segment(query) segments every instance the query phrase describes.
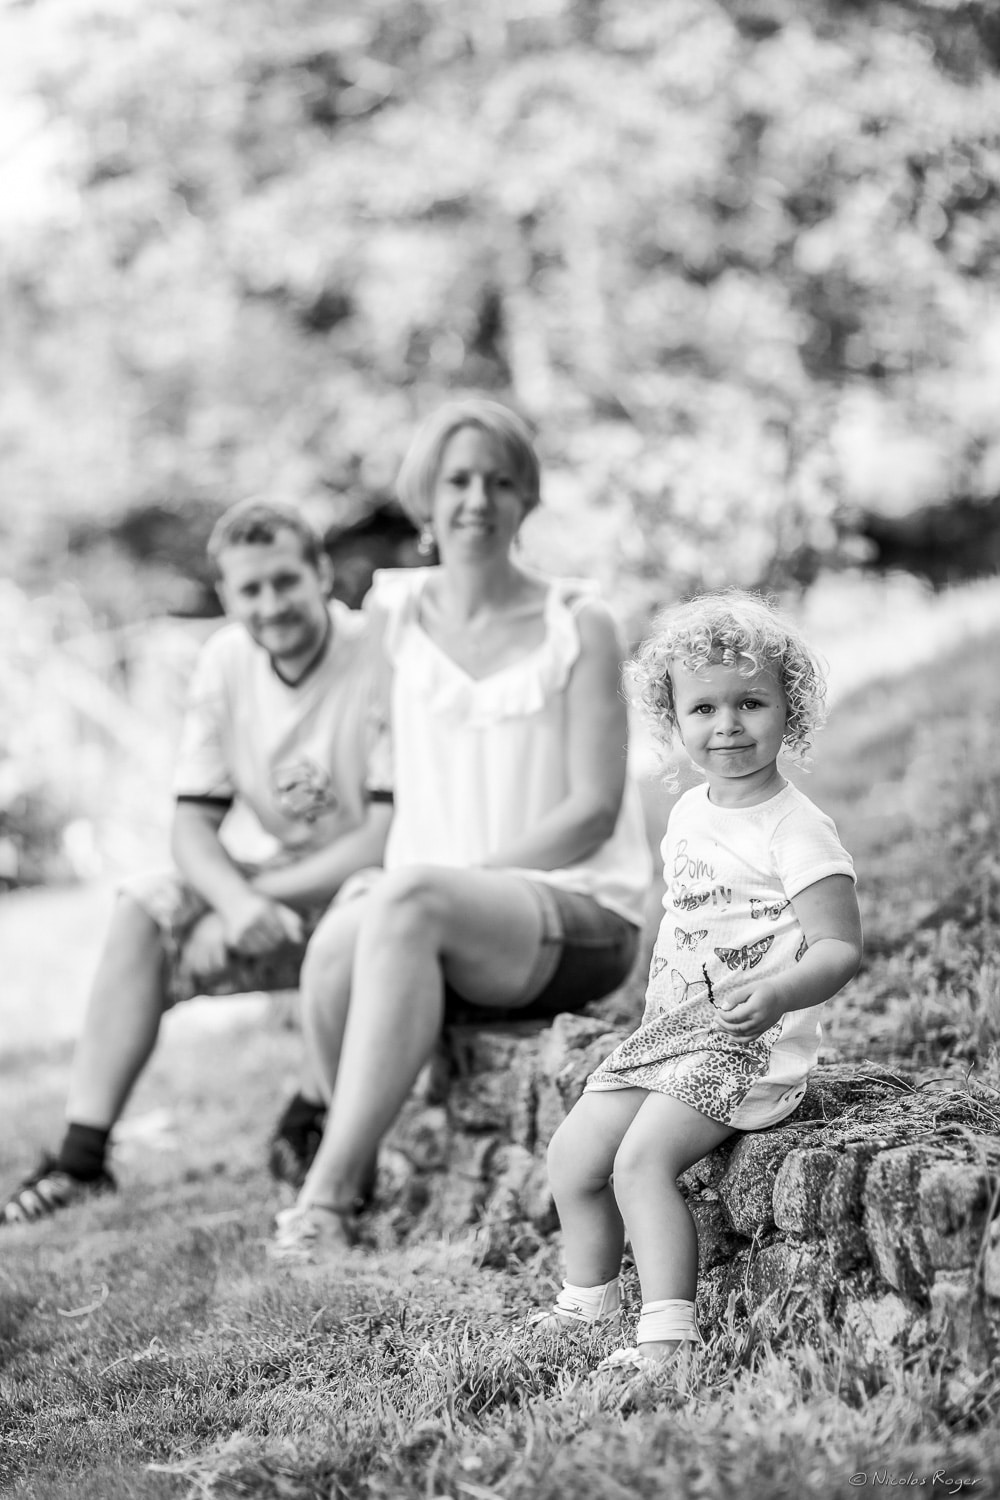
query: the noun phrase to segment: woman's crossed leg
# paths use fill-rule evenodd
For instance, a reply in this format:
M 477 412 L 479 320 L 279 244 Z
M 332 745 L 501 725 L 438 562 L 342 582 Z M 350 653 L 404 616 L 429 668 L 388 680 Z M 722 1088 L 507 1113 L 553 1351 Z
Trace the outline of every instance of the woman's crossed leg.
M 527 880 L 504 872 L 415 865 L 386 874 L 364 898 L 332 911 L 314 933 L 302 974 L 305 1036 L 330 1103 L 323 1140 L 300 1195 L 297 1209 L 313 1206 L 343 1213 L 358 1199 L 381 1137 L 396 1117 L 441 1031 L 445 981 L 475 1004 L 513 1010 L 530 998 L 525 992 L 537 963 L 545 925 L 539 899 Z

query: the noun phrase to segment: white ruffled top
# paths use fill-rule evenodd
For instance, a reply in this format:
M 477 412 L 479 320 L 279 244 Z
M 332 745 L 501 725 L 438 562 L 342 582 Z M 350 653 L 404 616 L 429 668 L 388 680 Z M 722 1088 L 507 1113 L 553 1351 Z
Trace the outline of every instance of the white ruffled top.
M 581 647 L 576 611 L 597 593 L 592 582 L 572 579 L 553 580 L 545 603 L 545 638 L 522 658 L 479 680 L 469 676 L 428 635 L 420 622 L 420 599 L 431 569 L 377 571 L 367 605 L 383 614 L 385 652 L 393 669 L 392 720 L 395 766 L 395 812 L 385 857 L 387 870 L 415 862 L 464 867 L 481 863 L 492 851 L 528 832 L 568 794 L 567 687 Z M 581 862 L 559 869 L 522 871 L 532 878 L 584 894 L 639 924 L 653 871 L 637 790 L 629 774 L 616 829 L 609 840 Z

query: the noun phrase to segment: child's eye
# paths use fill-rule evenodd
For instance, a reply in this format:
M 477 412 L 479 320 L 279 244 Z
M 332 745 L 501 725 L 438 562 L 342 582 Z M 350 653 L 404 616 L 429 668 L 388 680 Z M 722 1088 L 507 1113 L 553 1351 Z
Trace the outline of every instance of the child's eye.
M 713 710 L 712 705 L 708 704 L 698 704 L 693 708 L 692 713 L 696 715 L 705 715 L 710 714 Z
M 760 700 L 753 698 L 748 698 L 743 701 L 742 707 L 750 709 L 755 709 L 762 706 Z

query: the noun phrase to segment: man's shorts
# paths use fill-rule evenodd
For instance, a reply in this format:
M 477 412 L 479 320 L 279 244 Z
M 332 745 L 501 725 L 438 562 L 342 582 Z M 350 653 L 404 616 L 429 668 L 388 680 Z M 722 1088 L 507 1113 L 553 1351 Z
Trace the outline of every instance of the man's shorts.
M 134 876 L 120 883 L 120 893 L 132 899 L 152 918 L 159 930 L 166 961 L 165 986 L 167 1008 L 198 995 L 212 996 L 296 988 L 306 945 L 326 906 L 302 913 L 304 937 L 299 942 L 287 941 L 267 955 L 251 956 L 230 952 L 225 967 L 209 975 L 195 975 L 185 960 L 186 942 L 197 922 L 211 910 L 207 902 L 184 881 L 177 869 L 163 869 Z M 253 872 L 246 867 L 242 867 L 245 875 Z

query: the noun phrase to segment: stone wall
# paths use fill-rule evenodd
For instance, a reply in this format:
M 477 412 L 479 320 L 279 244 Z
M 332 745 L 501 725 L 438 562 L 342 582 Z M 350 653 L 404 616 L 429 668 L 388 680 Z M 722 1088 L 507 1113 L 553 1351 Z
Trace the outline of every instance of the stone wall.
M 788 1123 L 729 1141 L 686 1174 L 683 1185 L 699 1229 L 699 1315 L 708 1327 L 731 1305 L 743 1315 L 756 1311 L 763 1332 L 773 1333 L 786 1323 L 809 1327 L 824 1317 L 851 1334 L 869 1358 L 938 1335 L 976 1369 L 1000 1355 L 1000 1111 L 989 1091 L 934 1084 L 867 1066 L 818 1068 L 798 1112 Z M 586 1076 L 620 1038 L 621 1030 L 592 1017 L 560 1015 L 550 1027 L 521 1023 L 452 1030 L 384 1148 L 380 1168 L 381 1228 L 395 1239 L 415 1239 L 476 1226 L 485 1264 L 531 1255 L 558 1228 L 543 1161 L 546 1142 L 580 1092 Z

